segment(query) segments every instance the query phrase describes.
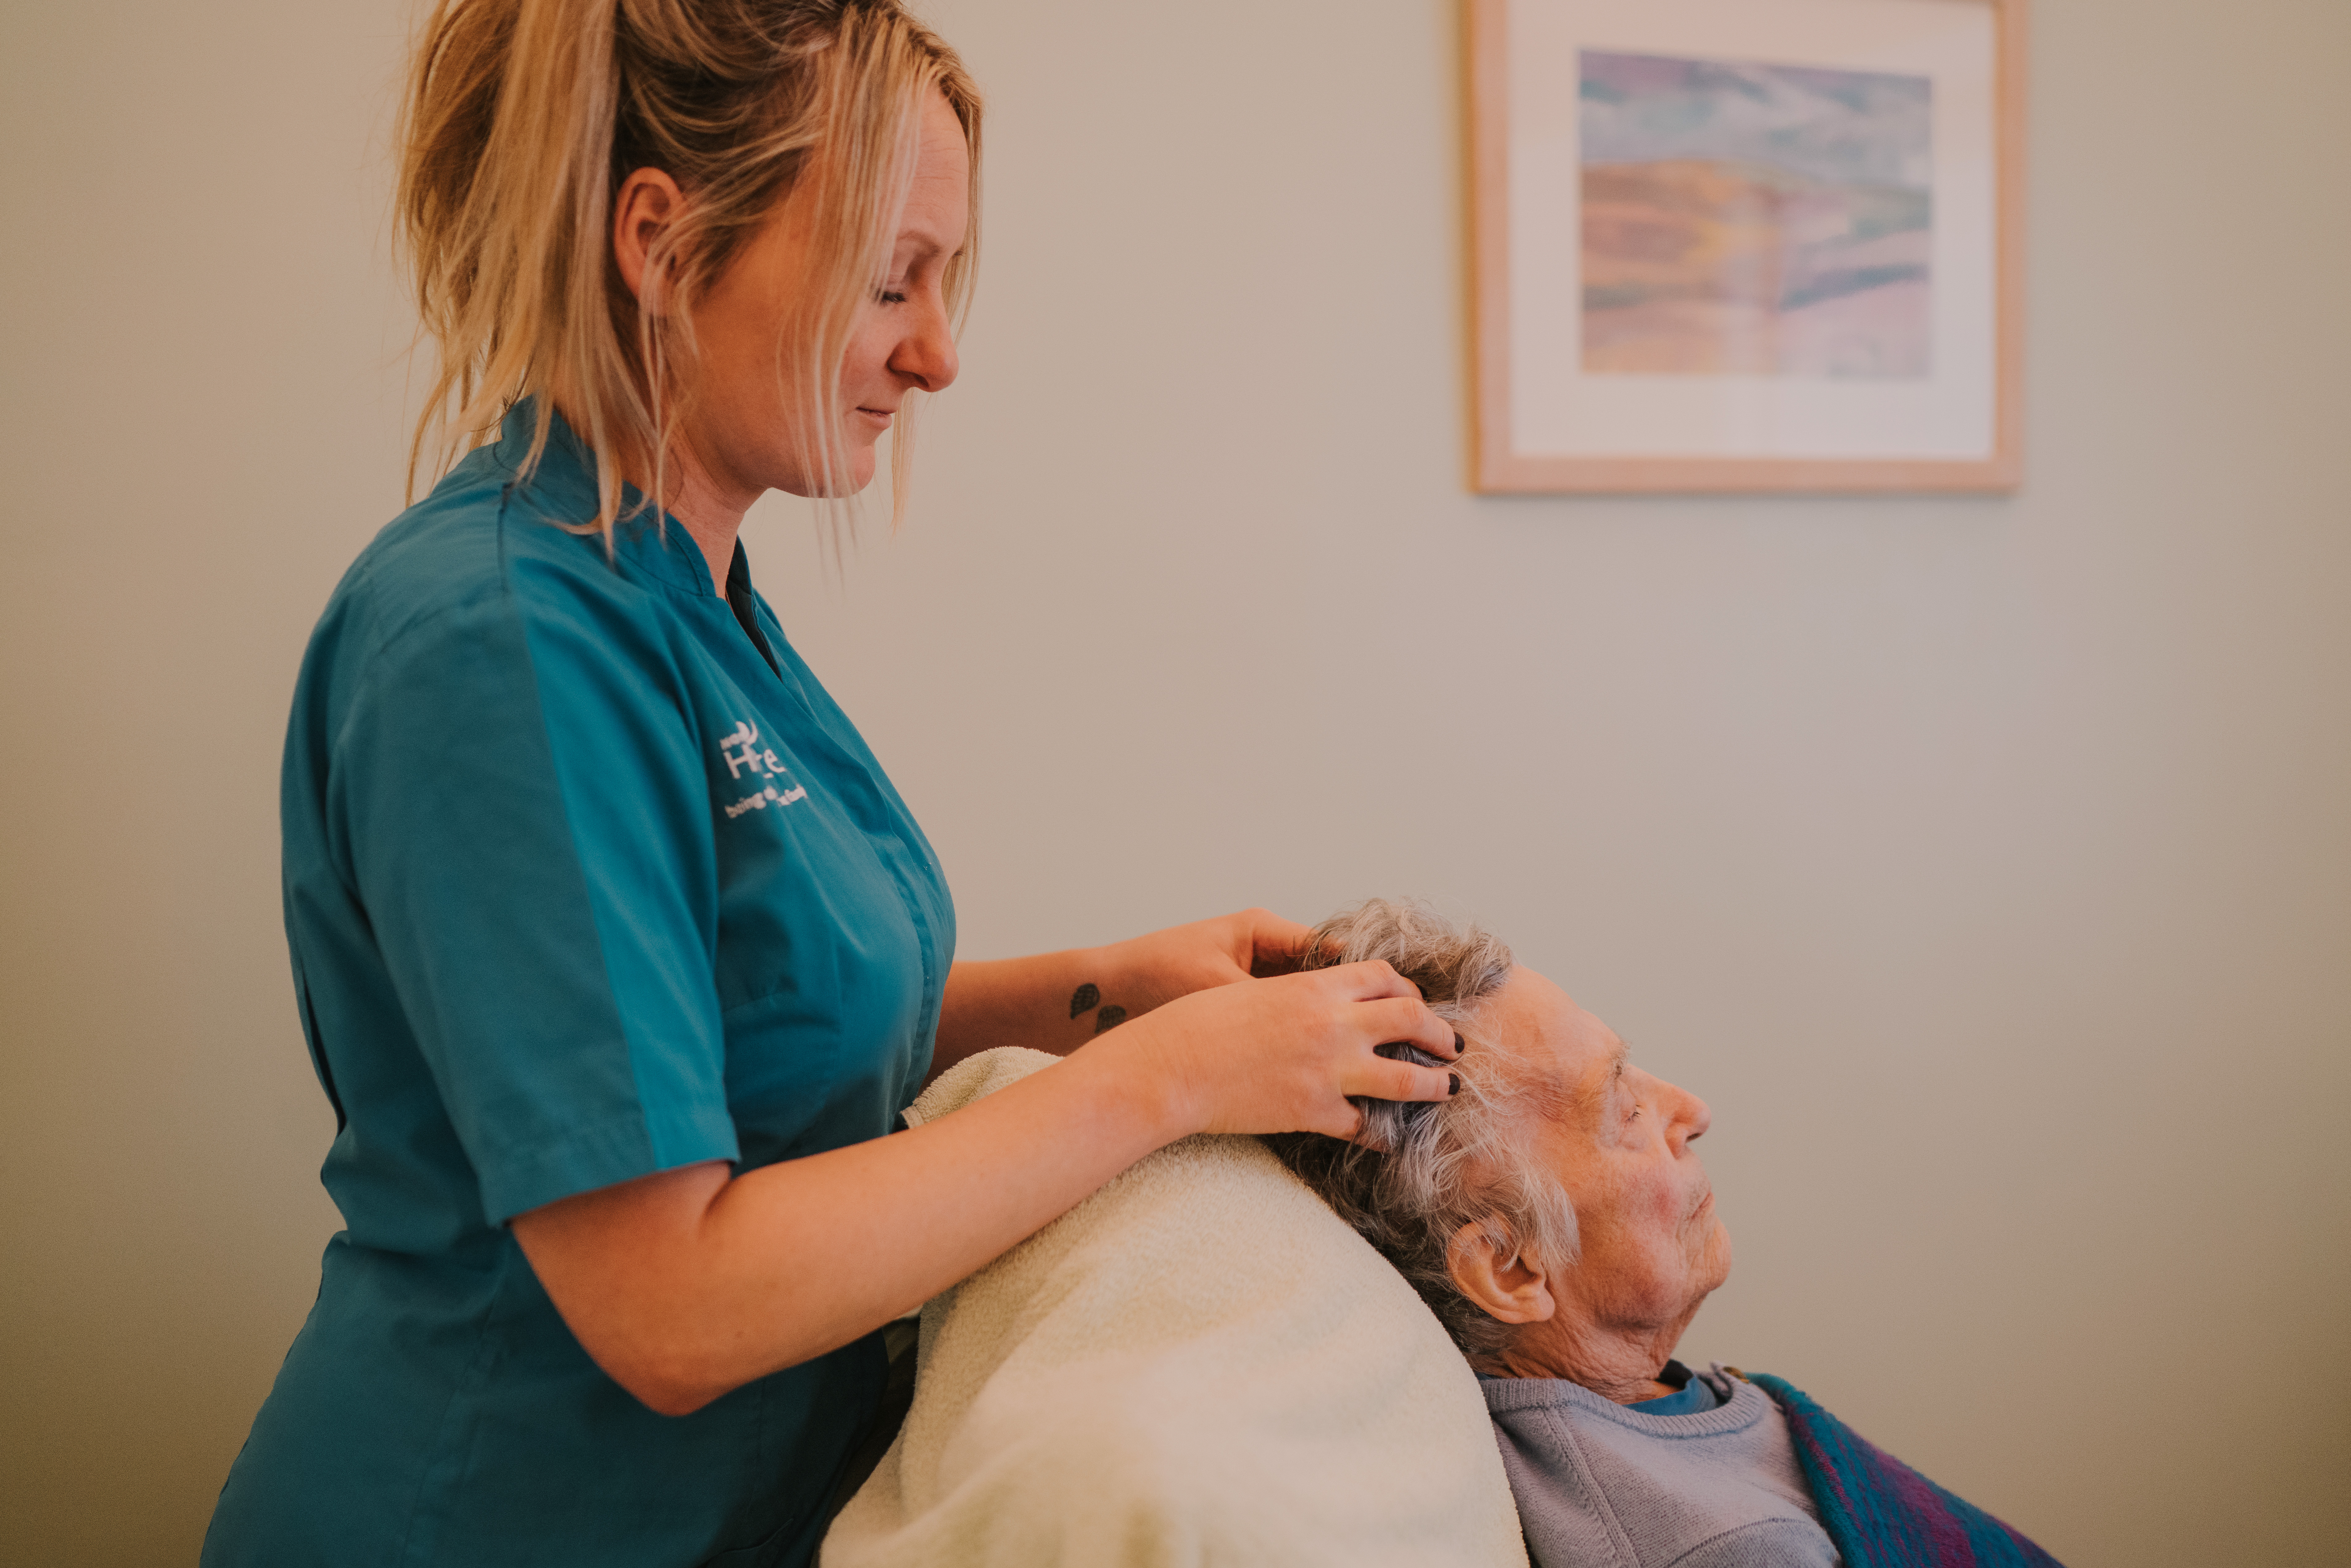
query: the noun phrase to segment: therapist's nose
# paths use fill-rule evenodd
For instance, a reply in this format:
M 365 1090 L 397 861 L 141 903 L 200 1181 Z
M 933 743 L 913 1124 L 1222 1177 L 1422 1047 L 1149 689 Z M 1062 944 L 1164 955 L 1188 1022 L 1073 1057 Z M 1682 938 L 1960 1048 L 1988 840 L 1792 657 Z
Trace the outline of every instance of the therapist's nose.
M 917 299 L 908 301 L 914 319 L 887 362 L 891 371 L 902 380 L 930 393 L 943 391 L 955 381 L 960 366 L 944 299 L 935 293 L 927 291 Z

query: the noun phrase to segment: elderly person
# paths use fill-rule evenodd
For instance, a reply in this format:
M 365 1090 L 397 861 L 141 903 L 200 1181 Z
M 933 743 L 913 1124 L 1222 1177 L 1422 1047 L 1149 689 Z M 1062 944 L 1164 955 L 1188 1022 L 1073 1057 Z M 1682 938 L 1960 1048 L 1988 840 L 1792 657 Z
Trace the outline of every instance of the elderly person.
M 1514 965 L 1510 949 L 1484 931 L 1458 928 L 1418 905 L 1374 900 L 1317 928 L 1317 963 L 1383 960 L 1410 980 L 1465 1040 L 1460 1092 L 1447 1102 L 1405 1106 L 1367 1101 L 1354 1142 L 1300 1134 L 1268 1139 L 1278 1154 L 1414 1284 L 1479 1374 L 1531 1557 L 1537 1565 L 1820 1568 L 1835 1563 L 2051 1563 L 2037 1545 L 1867 1445 L 1788 1384 L 1720 1366 L 1695 1375 L 1671 1357 L 1681 1334 L 1730 1270 L 1731 1248 L 1695 1145 L 1711 1123 L 1703 1101 L 1634 1065 L 1622 1040 L 1546 977 Z M 1433 1062 L 1400 1044 L 1384 1052 Z

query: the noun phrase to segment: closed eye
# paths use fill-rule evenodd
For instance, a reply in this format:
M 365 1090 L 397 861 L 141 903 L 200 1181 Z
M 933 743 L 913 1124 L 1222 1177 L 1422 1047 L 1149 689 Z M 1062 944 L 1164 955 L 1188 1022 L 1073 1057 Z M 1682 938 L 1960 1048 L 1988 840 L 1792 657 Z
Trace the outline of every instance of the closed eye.
M 1625 1083 L 1625 1075 L 1629 1055 L 1628 1050 L 1620 1045 L 1612 1065 L 1611 1077 L 1612 1092 L 1625 1094 L 1631 1102 L 1631 1107 L 1624 1120 L 1628 1126 L 1638 1118 L 1642 1108 L 1640 1101 Z

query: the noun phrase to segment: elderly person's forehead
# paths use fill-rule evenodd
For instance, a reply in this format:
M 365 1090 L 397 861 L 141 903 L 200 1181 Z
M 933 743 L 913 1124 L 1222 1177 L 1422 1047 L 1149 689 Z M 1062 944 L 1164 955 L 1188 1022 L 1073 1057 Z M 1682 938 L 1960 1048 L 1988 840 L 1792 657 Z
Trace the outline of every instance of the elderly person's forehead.
M 1563 989 L 1541 974 L 1516 965 L 1507 984 L 1480 1005 L 1478 1020 L 1489 1049 L 1499 1050 L 1513 1077 L 1522 1076 L 1573 1093 L 1612 1073 L 1625 1056 L 1625 1044 L 1606 1025 L 1577 1004 Z

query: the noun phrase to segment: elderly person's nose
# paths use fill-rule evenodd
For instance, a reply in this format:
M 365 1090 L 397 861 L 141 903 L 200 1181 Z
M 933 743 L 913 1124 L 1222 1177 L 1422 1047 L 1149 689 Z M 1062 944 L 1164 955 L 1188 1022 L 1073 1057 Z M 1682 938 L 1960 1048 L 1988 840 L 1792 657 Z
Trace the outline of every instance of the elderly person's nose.
M 1673 1115 L 1672 1125 L 1676 1149 L 1702 1135 L 1710 1128 L 1711 1110 L 1701 1098 L 1670 1084 L 1667 1092 L 1679 1102 Z

